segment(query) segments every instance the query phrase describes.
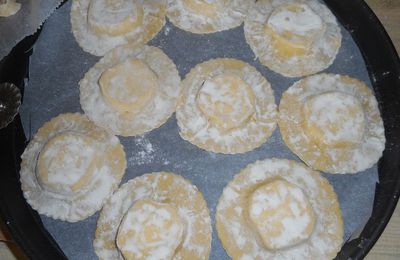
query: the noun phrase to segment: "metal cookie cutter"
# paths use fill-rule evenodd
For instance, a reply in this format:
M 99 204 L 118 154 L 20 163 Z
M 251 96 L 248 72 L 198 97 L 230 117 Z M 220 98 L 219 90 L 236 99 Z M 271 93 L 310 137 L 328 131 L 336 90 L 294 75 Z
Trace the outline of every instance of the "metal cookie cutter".
M 17 86 L 11 83 L 0 83 L 0 129 L 5 128 L 9 123 L 13 121 L 14 118 L 18 113 L 21 103 L 21 95 L 20 91 Z

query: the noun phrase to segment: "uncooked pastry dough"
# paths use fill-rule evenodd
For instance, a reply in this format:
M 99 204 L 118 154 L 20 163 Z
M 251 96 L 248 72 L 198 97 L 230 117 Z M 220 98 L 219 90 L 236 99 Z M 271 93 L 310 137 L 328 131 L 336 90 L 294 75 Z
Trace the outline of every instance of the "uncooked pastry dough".
M 122 220 L 118 230 L 116 242 L 117 246 L 125 259 L 172 259 L 176 250 L 181 243 L 183 238 L 184 223 L 179 214 L 176 207 L 167 203 L 162 203 L 149 199 L 142 199 L 136 201 L 126 213 Z
M 283 139 L 290 149 L 312 168 L 331 173 L 356 173 L 372 167 L 382 155 L 385 145 L 384 129 L 377 102 L 371 90 L 359 80 L 346 76 L 330 74 L 320 74 L 305 78 L 295 83 L 283 94 L 279 108 L 280 114 L 278 122 Z
M 279 250 L 296 245 L 308 239 L 311 235 L 314 229 L 316 220 L 315 214 L 306 196 L 300 188 L 293 184 L 284 180 L 278 179 L 269 182 L 255 189 L 249 197 L 248 201 L 249 205 L 248 210 L 249 218 L 262 240 L 265 247 L 270 250 Z
M 318 172 L 314 171 L 302 164 L 290 160 L 274 158 L 256 162 L 243 169 L 224 189 L 216 209 L 216 225 L 218 236 L 229 256 L 235 260 L 260 259 L 333 259 L 341 247 L 343 236 L 343 222 L 337 197 L 332 186 Z
M 41 214 L 57 219 L 75 222 L 87 218 L 100 209 L 105 201 L 119 185 L 126 168 L 126 162 L 124 150 L 117 137 L 96 126 L 83 115 L 79 114 L 61 114 L 43 125 L 28 145 L 22 156 L 21 169 L 20 173 L 22 190 L 28 203 Z
M 80 103 L 87 116 L 98 125 L 103 127 L 118 135 L 129 136 L 138 135 L 159 127 L 175 112 L 180 92 L 180 78 L 175 65 L 161 50 L 155 47 L 145 46 L 140 47 L 129 45 L 116 47 L 106 55 L 93 67 L 89 70 L 80 82 Z
M 103 207 L 98 220 L 94 243 L 95 252 L 101 260 L 116 259 L 157 259 L 161 260 L 168 259 L 208 259 L 211 247 L 211 221 L 206 203 L 202 195 L 195 186 L 183 178 L 173 173 L 160 172 L 146 174 L 131 180 L 119 188 Z
M 1 3 L 0 1 L 0 17 L 8 17 L 13 15 L 17 13 L 20 9 L 21 8 L 21 4 L 16 2 L 16 0 L 5 0 L 5 3 Z
M 168 0 L 167 15 L 170 21 L 176 26 L 187 31 L 200 34 L 217 32 L 233 28 L 239 26 L 243 21 L 253 0 Z
M 263 64 L 273 71 L 288 77 L 298 77 L 316 73 L 330 66 L 334 60 L 341 45 L 341 33 L 334 16 L 327 7 L 316 0 L 261 0 L 256 2 L 250 10 L 245 22 L 244 30 L 246 40 L 259 60 Z
M 182 138 L 203 149 L 214 152 L 227 154 L 242 153 L 252 150 L 264 143 L 275 129 L 277 112 L 273 92 L 268 82 L 255 68 L 244 62 L 234 59 L 221 58 L 207 61 L 198 65 L 190 71 L 182 82 L 183 94 L 176 115 Z
M 165 14 L 166 4 L 165 0 L 132 0 L 128 1 L 124 0 L 73 0 L 71 11 L 71 17 L 72 31 L 78 43 L 82 49 L 94 55 L 102 56 L 107 52 L 117 46 L 129 43 L 136 44 L 145 44 L 157 34 L 165 24 Z

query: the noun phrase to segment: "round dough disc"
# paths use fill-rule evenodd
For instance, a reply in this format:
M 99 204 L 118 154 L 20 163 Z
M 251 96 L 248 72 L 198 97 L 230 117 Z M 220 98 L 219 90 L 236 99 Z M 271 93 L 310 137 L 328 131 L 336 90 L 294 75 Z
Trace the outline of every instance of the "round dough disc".
M 198 65 L 190 71 L 182 82 L 182 97 L 176 113 L 177 121 L 180 128 L 180 134 L 182 138 L 201 148 L 212 152 L 229 154 L 242 153 L 252 150 L 260 146 L 270 137 L 276 126 L 277 109 L 272 88 L 268 82 L 255 68 L 244 62 L 239 60 L 226 58 L 220 58 L 207 61 Z M 222 130 L 211 123 L 204 112 L 203 113 L 199 107 L 196 100 L 199 92 L 206 81 L 220 75 L 235 75 L 239 77 L 250 87 L 255 99 L 253 106 L 254 112 L 247 121 L 236 127 L 229 130 Z
M 294 83 L 283 95 L 279 107 L 280 114 L 278 122 L 283 140 L 290 149 L 302 160 L 308 165 L 314 169 L 330 173 L 356 173 L 372 167 L 380 158 L 385 147 L 385 139 L 383 123 L 381 118 L 376 99 L 371 90 L 362 82 L 356 79 L 346 76 L 330 74 L 318 74 L 303 79 Z M 349 95 L 359 101 L 363 109 L 365 126 L 364 127 L 364 133 L 359 144 L 355 146 L 330 146 L 324 147 L 318 144 L 308 135 L 303 123 L 303 106 L 307 98 L 329 92 L 335 91 Z
M 125 152 L 117 137 L 96 126 L 83 115 L 77 113 L 73 114 L 62 114 L 52 119 L 43 125 L 29 143 L 21 157 L 22 158 L 20 174 L 21 187 L 24 195 L 28 203 L 41 214 L 57 219 L 73 222 L 82 220 L 92 215 L 101 208 L 103 204 L 118 186 L 125 172 L 126 166 Z M 74 133 L 89 137 L 96 141 L 98 150 L 102 156 L 99 165 L 93 173 L 91 179 L 86 183 L 84 187 L 72 194 L 62 194 L 42 187 L 38 179 L 37 166 L 38 158 L 46 144 L 53 138 L 65 133 Z M 70 179 L 69 176 L 61 176 L 60 183 L 67 184 Z
M 244 27 L 245 37 L 247 42 L 261 63 L 273 71 L 288 77 L 298 77 L 313 74 L 321 71 L 330 66 L 333 62 L 341 45 L 341 33 L 336 20 L 334 16 L 328 8 L 324 5 L 315 0 L 259 0 L 252 6 L 246 19 Z M 276 9 L 280 8 L 284 5 L 290 5 L 292 4 L 302 4 L 307 6 L 310 13 L 315 15 L 318 20 L 322 18 L 323 27 L 323 31 L 319 34 L 311 38 L 312 41 L 307 44 L 303 43 L 307 48 L 305 53 L 296 53 L 288 56 L 279 54 L 279 50 L 284 45 L 282 41 L 286 41 L 279 38 L 281 42 L 277 42 L 276 35 L 270 30 L 266 30 L 269 19 Z M 300 28 L 303 24 L 295 21 L 291 26 L 288 25 L 286 29 L 288 30 L 298 24 Z M 309 26 L 315 25 L 315 21 L 311 20 Z M 297 18 L 288 16 L 290 17 L 283 18 L 287 20 Z M 285 34 L 293 35 L 293 31 L 290 31 Z
M 114 49 L 106 55 L 93 67 L 88 71 L 80 82 L 80 101 L 82 108 L 87 116 L 98 125 L 107 129 L 115 134 L 125 136 L 132 136 L 139 135 L 159 127 L 167 121 L 167 120 L 175 111 L 180 93 L 180 78 L 175 64 L 159 48 L 148 46 L 139 47 L 130 45 L 124 45 Z M 139 60 L 148 66 L 151 71 L 156 75 L 157 81 L 156 87 L 153 94 L 139 110 L 123 111 L 122 112 L 112 107 L 103 96 L 99 83 L 100 78 L 105 71 L 129 59 L 135 59 Z
M 11 16 L 15 14 L 20 10 L 21 6 L 21 4 L 16 2 L 15 0 L 5 0 L 7 1 L 3 4 L 0 3 L 0 17 L 7 17 Z
M 341 247 L 343 236 L 343 224 L 340 207 L 334 190 L 327 180 L 318 173 L 303 165 L 294 161 L 274 158 L 256 162 L 241 170 L 224 189 L 216 209 L 216 225 L 218 236 L 229 256 L 234 260 L 253 259 L 333 259 Z M 308 239 L 294 246 L 276 250 L 268 250 L 262 243 L 258 233 L 249 220 L 248 204 L 250 195 L 262 185 L 267 184 L 278 180 L 282 180 L 290 183 L 301 189 L 308 199 L 315 214 L 316 220 L 313 232 Z
M 166 4 L 164 0 L 133 0 L 135 5 L 134 7 L 139 14 L 138 26 L 132 26 L 132 29 L 127 33 L 115 35 L 106 34 L 95 30 L 89 25 L 88 20 L 89 9 L 92 1 L 98 1 L 96 0 L 73 0 L 71 11 L 71 18 L 72 31 L 78 43 L 83 50 L 97 56 L 102 56 L 115 47 L 121 45 L 129 43 L 143 45 L 147 43 L 150 40 L 161 30 L 165 23 L 165 16 Z M 101 0 L 105 2 L 110 0 Z
M 123 218 L 126 213 L 137 200 L 150 199 L 157 202 L 167 203 L 175 207 L 180 217 L 185 224 L 185 228 L 182 242 L 175 254 L 174 259 L 208 259 L 211 248 L 211 232 L 212 234 L 210 215 L 205 201 L 201 193 L 196 187 L 182 177 L 172 173 L 162 172 L 145 174 L 129 181 L 120 187 L 107 202 L 104 206 L 101 212 L 98 220 L 94 243 L 94 248 L 99 259 L 124 259 L 116 245 L 116 238 L 119 227 Z
M 230 29 L 239 26 L 243 21 L 251 5 L 253 0 L 193 0 L 168 0 L 167 12 L 167 16 L 174 25 L 186 31 L 199 34 L 211 33 Z

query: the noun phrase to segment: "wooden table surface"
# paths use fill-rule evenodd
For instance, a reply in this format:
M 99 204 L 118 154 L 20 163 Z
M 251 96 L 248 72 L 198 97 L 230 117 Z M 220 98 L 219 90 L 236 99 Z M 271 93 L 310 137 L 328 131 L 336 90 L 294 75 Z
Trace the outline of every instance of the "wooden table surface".
M 398 205 L 391 219 L 384 232 L 366 258 L 368 260 L 373 260 L 377 259 L 382 260 L 396 260 L 400 259 L 400 208 Z M 400 0 L 365 0 L 382 22 L 389 34 L 396 48 L 398 53 L 400 53 Z M 5 260 L 25 259 L 25 258 L 11 238 L 5 229 L 3 223 L 0 223 L 0 241 L 8 241 L 6 242 L 0 242 L 0 259 Z M 352 0 L 343 0 L 347 2 Z

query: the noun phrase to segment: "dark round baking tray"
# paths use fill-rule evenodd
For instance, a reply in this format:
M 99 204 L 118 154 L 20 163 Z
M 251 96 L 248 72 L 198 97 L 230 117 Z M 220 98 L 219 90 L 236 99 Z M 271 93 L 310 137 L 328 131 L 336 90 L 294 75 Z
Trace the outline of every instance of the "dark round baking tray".
M 340 0 L 325 0 L 325 2 L 341 23 L 351 34 L 362 54 L 379 104 L 385 127 L 385 133 L 387 141 L 384 153 L 378 164 L 379 182 L 376 187 L 372 214 L 358 238 L 345 243 L 336 259 L 361 259 L 368 253 L 383 231 L 393 212 L 399 197 L 400 185 L 400 60 L 391 41 L 380 22 L 363 0 L 344 1 Z M 0 214 L 15 240 L 30 259 L 66 259 L 61 249 L 43 226 L 38 214 L 27 204 L 21 192 L 19 180 L 19 171 L 20 157 L 27 143 L 19 115 L 16 116 L 13 122 L 0 131 Z M 40 34 L 39 30 L 34 36 L 27 37 L 16 46 L 7 57 L 0 61 L 0 82 L 11 82 L 18 86 L 23 94 L 24 84 L 29 77 L 29 57 L 32 52 L 32 47 Z

